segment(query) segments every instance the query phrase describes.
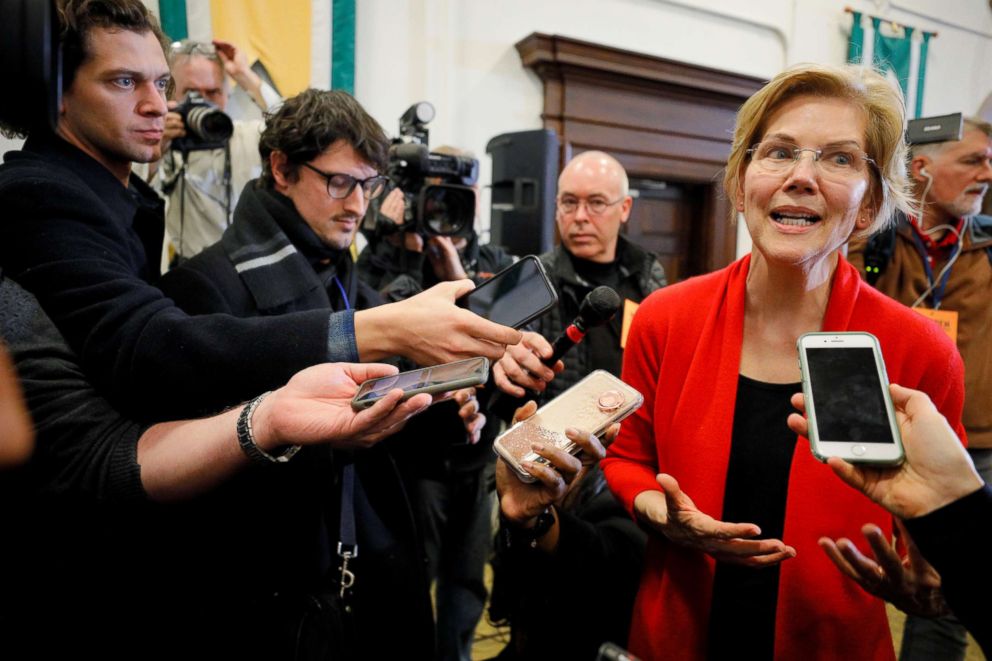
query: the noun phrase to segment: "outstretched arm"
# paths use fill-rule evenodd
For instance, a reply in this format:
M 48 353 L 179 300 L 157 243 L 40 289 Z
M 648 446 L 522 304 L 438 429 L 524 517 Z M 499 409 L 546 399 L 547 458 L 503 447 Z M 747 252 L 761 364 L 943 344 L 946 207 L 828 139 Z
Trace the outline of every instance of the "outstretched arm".
M 284 446 L 327 443 L 336 448 L 357 449 L 369 447 L 399 429 L 407 418 L 427 407 L 431 401 L 430 395 L 421 394 L 401 403 L 402 390 L 394 389 L 370 408 L 357 412 L 350 405 L 360 383 L 366 380 L 396 373 L 396 367 L 379 364 L 325 364 L 306 369 L 292 378 L 287 384 L 262 399 L 252 416 L 253 434 L 257 447 L 270 454 L 278 454 Z M 152 500 L 167 501 L 187 499 L 203 493 L 249 465 L 250 461 L 240 448 L 236 432 L 236 424 L 242 409 L 237 407 L 219 415 L 197 420 L 156 424 L 144 432 L 138 442 L 137 453 L 143 487 Z
M 406 300 L 356 312 L 354 318 L 357 347 L 361 360 L 378 360 L 394 355 L 405 356 L 420 365 L 432 365 L 484 355 L 494 361 L 502 356 L 506 346 L 518 343 L 522 334 L 514 329 L 494 323 L 456 305 L 455 300 L 475 287 L 470 279 L 441 283 Z

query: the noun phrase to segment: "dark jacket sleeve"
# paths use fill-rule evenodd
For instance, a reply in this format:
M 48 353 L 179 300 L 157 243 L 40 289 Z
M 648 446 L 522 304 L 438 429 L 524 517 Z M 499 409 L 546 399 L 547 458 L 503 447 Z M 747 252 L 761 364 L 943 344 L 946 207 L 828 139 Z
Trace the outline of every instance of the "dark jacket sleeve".
M 992 489 L 987 485 L 976 492 L 922 517 L 905 521 L 907 529 L 926 560 L 931 563 L 941 576 L 943 594 L 952 610 L 978 642 L 986 656 L 992 654 L 992 622 L 988 615 L 988 596 L 992 590 L 992 567 L 986 555 L 992 547 Z
M 497 558 L 497 571 L 493 591 L 494 608 L 501 599 L 512 623 L 516 658 L 527 659 L 552 658 L 594 658 L 601 643 L 608 641 L 625 646 L 634 602 L 639 584 L 646 544 L 646 534 L 639 529 L 608 490 L 604 490 L 575 511 L 559 510 L 559 541 L 555 553 L 550 555 L 527 546 L 500 549 Z
M 9 275 L 33 293 L 81 361 L 84 372 L 117 407 L 149 419 L 181 417 L 213 411 L 282 384 L 297 370 L 327 360 L 355 360 L 358 356 L 330 355 L 328 312 L 314 311 L 264 318 L 240 319 L 221 313 L 190 318 L 158 289 L 138 277 L 134 256 L 135 231 L 109 216 L 109 211 L 79 179 L 32 176 L 7 184 L 0 193 L 5 203 L 5 217 L 0 224 L 0 261 Z
M 53 496 L 71 493 L 73 497 L 103 501 L 143 500 L 144 496 L 137 459 L 137 442 L 144 428 L 125 419 L 94 391 L 81 372 L 75 357 L 32 296 L 10 281 L 0 281 L 0 334 L 11 350 L 30 412 L 36 423 L 36 450 L 30 463 L 34 483 L 41 486 L 44 493 Z

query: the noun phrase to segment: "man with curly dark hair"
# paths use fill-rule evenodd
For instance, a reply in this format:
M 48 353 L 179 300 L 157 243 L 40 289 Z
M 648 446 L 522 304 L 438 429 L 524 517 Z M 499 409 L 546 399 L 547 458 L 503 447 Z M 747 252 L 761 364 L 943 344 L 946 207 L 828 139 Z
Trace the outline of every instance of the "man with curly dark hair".
M 218 242 L 163 276 L 163 291 L 190 314 L 224 313 L 242 317 L 259 317 L 316 310 L 334 311 L 365 310 L 383 303 L 377 291 L 360 279 L 349 249 L 370 200 L 383 193 L 389 141 L 380 125 L 346 92 L 309 89 L 292 98 L 267 117 L 259 145 L 263 166 L 262 176 L 244 187 L 231 226 Z M 356 577 L 350 623 L 362 653 L 368 658 L 430 658 L 433 648 L 434 632 L 427 577 L 409 503 L 387 446 L 353 457 L 358 471 L 355 502 L 370 501 L 363 512 L 356 507 L 360 553 L 353 565 Z M 337 514 L 338 505 L 327 505 L 328 477 L 338 475 L 351 458 L 336 452 L 334 457 L 311 457 L 311 463 L 325 468 L 281 483 L 278 501 L 319 522 Z M 274 566 L 307 565 L 287 551 L 306 544 L 307 527 L 284 528 L 283 539 L 260 539 L 252 548 Z M 238 499 L 261 504 L 252 511 L 279 514 L 248 487 Z M 463 408 L 467 426 L 478 420 L 473 401 Z M 317 571 L 303 570 L 313 581 L 299 586 L 306 591 L 320 585 Z M 340 532 L 332 526 L 326 531 L 333 550 Z M 382 621 L 390 621 L 391 636 L 380 635 Z M 408 436 L 396 443 L 420 441 Z M 223 514 L 239 518 L 238 511 Z M 337 557 L 327 553 L 326 562 Z
M 369 201 L 383 192 L 387 179 L 379 174 L 386 166 L 389 139 L 376 121 L 346 92 L 309 89 L 288 100 L 268 117 L 258 146 L 263 165 L 262 176 L 245 187 L 235 212 L 233 222 L 220 241 L 163 277 L 162 288 L 177 304 L 191 314 L 223 312 L 240 316 L 256 316 L 311 309 L 362 310 L 382 303 L 376 292 L 359 281 L 349 249 Z

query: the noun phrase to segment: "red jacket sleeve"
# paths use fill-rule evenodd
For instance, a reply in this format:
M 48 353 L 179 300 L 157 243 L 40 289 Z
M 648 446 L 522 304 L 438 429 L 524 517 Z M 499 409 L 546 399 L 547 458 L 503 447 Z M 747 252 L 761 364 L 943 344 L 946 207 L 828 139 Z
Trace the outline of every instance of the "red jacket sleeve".
M 622 423 L 620 434 L 610 447 L 607 456 L 601 463 L 610 488 L 628 511 L 633 515 L 633 501 L 638 494 L 647 490 L 661 490 L 654 477 L 659 472 L 653 415 L 660 374 L 661 357 L 667 333 L 667 322 L 659 302 L 661 290 L 645 299 L 633 320 L 624 354 L 622 380 L 639 391 L 645 397 L 642 406 Z

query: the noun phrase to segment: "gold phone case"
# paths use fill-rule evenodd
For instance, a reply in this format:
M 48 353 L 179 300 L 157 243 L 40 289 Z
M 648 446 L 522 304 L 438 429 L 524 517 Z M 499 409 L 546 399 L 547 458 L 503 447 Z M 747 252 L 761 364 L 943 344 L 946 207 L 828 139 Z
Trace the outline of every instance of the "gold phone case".
M 554 399 L 538 409 L 533 416 L 514 425 L 495 440 L 493 449 L 514 471 L 523 482 L 534 482 L 535 478 L 520 466 L 520 461 L 538 461 L 544 463 L 544 459 L 532 451 L 532 443 L 552 444 L 568 452 L 576 453 L 577 447 L 565 435 L 565 429 L 572 427 L 600 436 L 613 424 L 622 420 L 635 411 L 643 403 L 643 397 L 639 392 L 605 370 L 596 370 Z

